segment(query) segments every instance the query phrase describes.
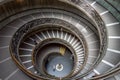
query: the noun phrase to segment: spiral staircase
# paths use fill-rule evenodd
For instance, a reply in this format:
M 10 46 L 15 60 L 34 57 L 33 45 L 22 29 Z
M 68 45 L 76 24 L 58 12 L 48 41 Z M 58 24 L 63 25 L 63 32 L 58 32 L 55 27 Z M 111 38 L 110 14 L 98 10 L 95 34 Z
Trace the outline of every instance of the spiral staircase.
M 120 80 L 120 0 L 0 0 L 0 80 Z

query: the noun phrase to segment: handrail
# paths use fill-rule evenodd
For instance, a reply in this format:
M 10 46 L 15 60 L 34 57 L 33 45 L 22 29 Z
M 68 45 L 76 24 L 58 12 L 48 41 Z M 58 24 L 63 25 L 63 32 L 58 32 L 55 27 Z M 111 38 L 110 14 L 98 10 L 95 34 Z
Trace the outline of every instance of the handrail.
M 117 16 L 120 16 L 115 14 L 119 14 L 120 14 L 120 11 L 107 0 L 97 0 L 97 4 L 98 3 L 105 8 L 109 10 L 116 19 L 120 22 L 120 17 Z M 114 12 L 110 9 L 108 8 L 111 7 L 116 11 Z M 109 7 L 106 6 L 108 5 Z M 105 4 L 106 2 L 107 4 Z M 117 13 L 115 13 L 115 12 L 116 12 Z
M 116 11 L 120 13 L 120 11 L 113 5 L 107 0 L 103 0 L 105 1 L 113 7 Z

